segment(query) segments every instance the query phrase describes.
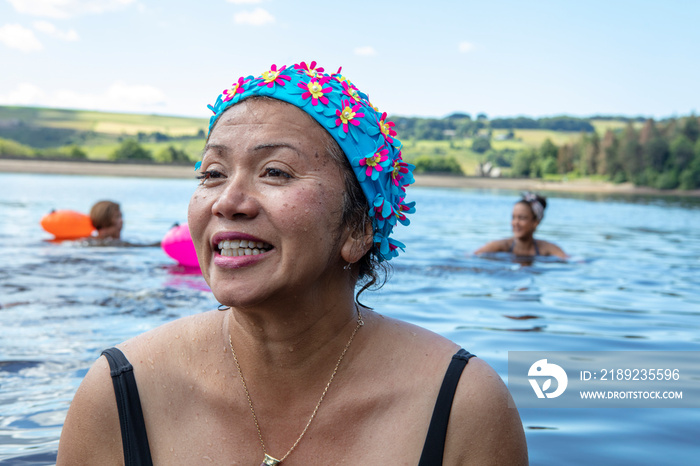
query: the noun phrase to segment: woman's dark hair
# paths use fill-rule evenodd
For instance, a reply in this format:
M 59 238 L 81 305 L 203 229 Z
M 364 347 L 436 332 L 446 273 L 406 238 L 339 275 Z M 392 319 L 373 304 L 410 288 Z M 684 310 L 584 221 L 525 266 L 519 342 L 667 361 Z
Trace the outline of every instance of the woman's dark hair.
M 90 212 L 90 217 L 94 228 L 98 230 L 113 226 L 114 215 L 120 211 L 120 205 L 114 202 L 104 200 L 106 201 L 100 201 L 93 205 Z
M 546 197 L 537 194 L 531 193 L 527 193 L 522 196 L 524 197 L 515 203 L 520 204 L 521 203 L 528 206 L 535 219 L 537 220 L 537 215 L 533 209 L 532 202 L 538 202 L 542 207 L 542 215 L 539 221 L 543 219 L 547 204 Z
M 343 202 L 342 225 L 349 227 L 355 235 L 364 236 L 368 228 L 372 229 L 372 222 L 369 216 L 369 204 L 357 178 L 344 152 L 332 136 L 328 135 L 326 146 L 326 152 L 338 165 L 341 169 L 345 185 Z M 359 295 L 367 289 L 380 289 L 386 282 L 391 269 L 386 261 L 380 262 L 377 246 L 373 243 L 371 247 L 357 263 L 358 269 L 358 282 L 362 285 L 356 296 L 356 301 L 359 305 Z

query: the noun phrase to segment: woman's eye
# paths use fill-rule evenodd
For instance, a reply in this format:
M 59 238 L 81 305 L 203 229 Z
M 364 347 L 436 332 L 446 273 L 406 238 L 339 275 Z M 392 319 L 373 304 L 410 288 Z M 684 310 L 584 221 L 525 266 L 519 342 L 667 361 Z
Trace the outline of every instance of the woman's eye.
M 196 178 L 201 181 L 202 185 L 205 181 L 212 179 L 216 179 L 224 176 L 219 172 L 215 170 L 208 170 L 200 173 Z
M 291 176 L 287 173 L 277 168 L 270 167 L 265 169 L 265 175 L 271 177 L 276 177 L 291 178 Z

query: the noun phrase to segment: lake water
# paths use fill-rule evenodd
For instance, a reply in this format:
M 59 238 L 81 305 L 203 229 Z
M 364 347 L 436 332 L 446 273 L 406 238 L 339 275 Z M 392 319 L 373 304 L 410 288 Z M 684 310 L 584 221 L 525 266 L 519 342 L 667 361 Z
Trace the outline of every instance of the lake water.
M 508 350 L 551 351 L 629 350 L 700 351 L 700 199 L 553 195 L 537 236 L 557 243 L 574 258 L 571 262 L 537 261 L 531 266 L 520 265 L 506 256 L 478 258 L 469 254 L 485 241 L 509 236 L 511 208 L 519 193 L 503 191 L 413 188 L 411 196 L 418 208 L 411 225 L 397 237 L 408 245 L 408 253 L 395 260 L 393 277 L 381 291 L 362 295 L 379 312 L 424 326 L 450 338 L 487 361 L 507 380 Z M 57 207 L 85 211 L 100 198 L 120 201 L 125 220 L 124 239 L 141 244 L 159 241 L 173 223 L 185 221 L 188 201 L 196 180 L 0 174 L 0 464 L 53 464 L 61 427 L 76 387 L 102 349 L 173 319 L 211 309 L 217 305 L 200 275 L 184 275 L 158 247 L 86 247 L 76 243 L 51 244 L 39 225 L 40 216 Z M 700 453 L 700 409 L 521 409 L 532 465 L 586 464 L 613 465 L 697 464 Z

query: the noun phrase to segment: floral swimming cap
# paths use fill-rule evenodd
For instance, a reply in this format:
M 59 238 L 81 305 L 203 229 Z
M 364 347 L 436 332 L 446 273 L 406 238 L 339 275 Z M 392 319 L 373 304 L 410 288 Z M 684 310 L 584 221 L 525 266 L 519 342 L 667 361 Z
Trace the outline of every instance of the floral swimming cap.
M 415 202 L 405 203 L 405 187 L 414 182 L 412 173 L 414 166 L 403 161 L 401 154 L 401 143 L 397 138 L 393 123 L 369 101 L 369 97 L 339 72 L 328 74 L 313 61 L 309 64 L 302 62 L 289 67 L 273 65 L 259 76 L 241 77 L 219 95 L 214 105 L 207 106 L 215 113 L 210 119 L 209 130 L 210 134 L 216 122 L 225 110 L 244 99 L 253 96 L 267 96 L 292 104 L 306 112 L 325 128 L 341 147 L 350 163 L 370 206 L 369 213 L 373 223 L 375 250 L 378 260 L 389 260 L 398 255 L 398 249 L 404 250 L 406 245 L 390 237 L 397 223 L 407 226 L 410 222 L 406 215 L 415 212 Z

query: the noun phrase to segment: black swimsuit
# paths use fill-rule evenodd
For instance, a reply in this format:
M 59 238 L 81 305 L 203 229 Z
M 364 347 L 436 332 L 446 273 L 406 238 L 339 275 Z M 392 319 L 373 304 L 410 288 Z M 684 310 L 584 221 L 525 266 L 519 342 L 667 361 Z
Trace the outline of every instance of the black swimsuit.
M 132 466 L 153 465 L 152 461 L 148 441 L 144 419 L 132 366 L 121 351 L 116 348 L 110 348 L 102 352 L 109 362 L 118 408 L 124 456 L 126 466 Z M 444 377 L 433 412 L 428 432 L 420 460 L 419 466 L 438 466 L 442 464 L 447 428 L 454 395 L 462 372 L 473 355 L 461 348 L 453 357 Z
M 535 252 L 535 256 L 539 256 L 540 255 L 536 240 L 533 239 L 533 241 Z M 512 253 L 514 249 L 516 241 L 514 239 L 511 244 L 511 246 L 509 252 Z

